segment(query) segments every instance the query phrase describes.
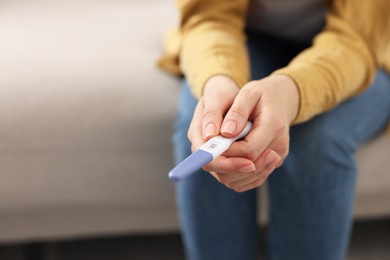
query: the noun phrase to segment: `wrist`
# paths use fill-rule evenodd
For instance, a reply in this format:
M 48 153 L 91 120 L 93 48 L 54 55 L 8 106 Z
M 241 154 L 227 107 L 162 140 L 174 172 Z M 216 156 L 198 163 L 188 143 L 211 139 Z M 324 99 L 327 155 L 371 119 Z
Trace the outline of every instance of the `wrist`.
M 217 75 L 210 77 L 205 84 L 202 91 L 202 96 L 207 95 L 211 93 L 215 93 L 217 92 L 222 94 L 222 92 L 228 91 L 237 92 L 239 91 L 239 87 L 236 82 L 229 77 L 225 75 Z
M 300 96 L 299 89 L 297 85 L 293 79 L 289 76 L 282 74 L 277 74 L 269 77 L 273 82 L 280 91 L 281 98 L 281 102 L 287 105 L 287 111 L 288 119 L 290 124 L 294 122 L 297 117 L 299 112 L 300 102 Z

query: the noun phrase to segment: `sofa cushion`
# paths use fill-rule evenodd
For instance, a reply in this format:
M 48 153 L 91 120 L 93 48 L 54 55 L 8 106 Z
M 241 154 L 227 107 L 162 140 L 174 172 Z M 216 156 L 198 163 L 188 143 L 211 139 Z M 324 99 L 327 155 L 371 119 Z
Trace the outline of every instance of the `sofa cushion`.
M 155 63 L 162 50 L 162 32 L 174 24 L 176 19 L 173 5 L 159 0 L 137 1 L 105 0 L 87 0 L 55 1 L 43 0 L 17 1 L 0 1 L 0 90 L 0 180 L 0 240 L 27 239 L 78 234 L 156 230 L 177 227 L 177 220 L 173 200 L 173 185 L 167 180 L 167 174 L 173 163 L 170 140 L 179 86 L 178 80 L 168 76 L 157 70 Z

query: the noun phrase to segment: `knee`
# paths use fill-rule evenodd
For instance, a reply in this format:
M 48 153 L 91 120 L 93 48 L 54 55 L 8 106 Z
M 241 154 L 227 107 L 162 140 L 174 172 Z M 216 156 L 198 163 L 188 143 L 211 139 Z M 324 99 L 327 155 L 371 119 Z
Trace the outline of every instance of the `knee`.
M 292 130 L 291 137 L 291 151 L 293 150 L 303 155 L 304 160 L 313 160 L 316 162 L 323 162 L 341 165 L 350 164 L 351 160 L 353 160 L 357 147 L 357 142 L 352 131 L 348 131 L 352 127 L 346 127 L 346 122 L 338 122 L 330 117 L 328 119 L 325 115 L 323 118 L 316 118 L 310 122 L 303 124 Z

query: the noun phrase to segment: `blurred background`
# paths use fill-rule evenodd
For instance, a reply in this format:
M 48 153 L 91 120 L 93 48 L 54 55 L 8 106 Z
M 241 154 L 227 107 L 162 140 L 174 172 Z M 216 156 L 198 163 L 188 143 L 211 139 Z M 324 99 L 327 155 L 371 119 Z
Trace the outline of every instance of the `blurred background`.
M 156 59 L 162 54 L 164 33 L 176 24 L 178 16 L 171 0 L 0 0 L 0 260 L 63 260 L 184 259 L 174 201 L 174 186 L 167 180 L 167 173 L 173 165 L 171 136 L 180 84 L 179 79 L 167 75 L 156 69 Z M 357 158 L 361 168 L 355 214 L 355 225 L 348 259 L 389 259 L 390 255 L 390 142 L 388 137 L 381 137 L 362 148 Z M 264 256 L 267 206 L 265 196 L 261 196 L 260 237 L 259 249 Z

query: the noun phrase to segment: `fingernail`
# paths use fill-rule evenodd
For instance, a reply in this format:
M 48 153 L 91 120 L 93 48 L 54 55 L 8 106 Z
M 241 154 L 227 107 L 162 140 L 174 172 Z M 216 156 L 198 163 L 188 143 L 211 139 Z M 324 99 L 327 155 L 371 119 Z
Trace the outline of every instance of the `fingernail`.
M 267 165 L 273 161 L 276 157 L 277 155 L 275 151 L 271 151 L 265 156 L 264 160 L 264 164 Z
M 244 173 L 248 173 L 252 172 L 256 170 L 255 166 L 253 164 L 249 164 L 251 165 L 244 166 L 239 169 L 239 172 Z
M 268 169 L 272 169 L 276 167 L 276 165 L 280 162 L 281 158 L 277 153 L 276 155 L 272 161 L 266 164 L 266 168 Z
M 216 131 L 216 127 L 214 123 L 209 123 L 206 127 L 204 135 L 204 139 L 208 138 L 209 137 L 214 135 Z
M 231 134 L 234 132 L 237 126 L 236 122 L 230 120 L 230 121 L 227 122 L 223 125 L 222 130 L 221 132 Z

